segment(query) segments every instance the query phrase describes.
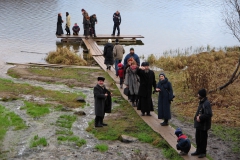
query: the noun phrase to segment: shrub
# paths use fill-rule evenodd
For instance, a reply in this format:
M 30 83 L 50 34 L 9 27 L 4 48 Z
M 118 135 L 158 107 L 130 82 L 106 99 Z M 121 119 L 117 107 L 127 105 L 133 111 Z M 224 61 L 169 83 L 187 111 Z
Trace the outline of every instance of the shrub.
M 65 47 L 61 48 L 59 48 L 55 51 L 49 52 L 48 57 L 47 55 L 46 61 L 53 64 L 57 64 L 74 65 L 83 65 L 81 66 L 87 65 L 87 62 L 76 54 L 76 53 L 72 51 Z

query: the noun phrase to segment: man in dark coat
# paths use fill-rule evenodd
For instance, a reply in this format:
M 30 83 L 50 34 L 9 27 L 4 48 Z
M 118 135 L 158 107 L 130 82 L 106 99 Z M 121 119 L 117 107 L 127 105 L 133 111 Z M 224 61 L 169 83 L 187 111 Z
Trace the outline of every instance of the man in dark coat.
M 117 28 L 118 32 L 117 36 L 121 35 L 120 34 L 120 28 L 119 27 L 121 23 L 121 16 L 119 11 L 116 11 L 113 15 L 113 21 L 114 23 L 112 36 L 115 36 L 115 32 Z
M 149 69 L 149 63 L 147 62 L 143 62 L 141 66 L 137 71 L 137 73 L 140 79 L 140 85 L 138 93 L 138 97 L 139 97 L 137 109 L 142 111 L 142 116 L 146 115 L 145 114 L 146 112 L 147 116 L 151 116 L 150 111 L 153 111 L 152 94 L 152 88 L 156 89 L 156 84 L 155 75 L 153 71 Z
M 171 102 L 173 98 L 173 91 L 171 83 L 169 82 L 164 73 L 161 73 L 159 76 L 159 81 L 157 85 L 156 91 L 159 92 L 158 103 L 158 119 L 164 119 L 164 122 L 161 123 L 161 126 L 167 126 L 168 124 L 168 120 L 171 119 L 171 112 L 170 110 Z
M 190 154 L 193 156 L 198 156 L 198 158 L 202 158 L 206 157 L 207 140 L 208 136 L 208 131 L 211 127 L 211 122 L 212 112 L 211 105 L 206 96 L 207 93 L 205 89 L 201 89 L 198 93 L 198 97 L 200 100 L 198 108 L 196 113 L 194 117 L 194 128 L 196 128 L 195 138 L 196 140 L 196 146 L 197 144 L 196 151 L 193 153 Z
M 97 19 L 96 14 L 92 14 L 94 15 L 90 16 L 91 30 L 90 36 L 92 36 L 93 33 L 95 38 L 96 37 L 95 24 L 97 24 Z
M 106 64 L 107 68 L 107 70 L 111 70 L 111 65 L 113 65 L 114 61 L 113 55 L 113 51 L 114 45 L 113 47 L 112 41 L 113 40 L 109 39 L 107 44 L 106 44 L 104 48 L 104 52 L 103 55 L 105 59 L 104 64 Z
M 98 83 L 94 88 L 94 98 L 95 106 L 94 104 L 95 110 L 95 116 L 96 114 L 95 121 L 95 127 L 100 127 L 107 126 L 107 124 L 103 123 L 103 121 L 105 113 L 111 113 L 112 102 L 111 99 L 111 94 L 106 88 L 104 84 L 105 77 L 98 77 Z

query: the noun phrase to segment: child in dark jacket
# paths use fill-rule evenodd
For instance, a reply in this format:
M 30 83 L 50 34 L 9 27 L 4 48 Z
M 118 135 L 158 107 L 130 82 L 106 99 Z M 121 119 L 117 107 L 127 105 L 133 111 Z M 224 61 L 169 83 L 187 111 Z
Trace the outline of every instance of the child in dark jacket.
M 191 143 L 189 139 L 188 139 L 186 135 L 183 134 L 180 128 L 177 128 L 175 132 L 175 135 L 178 137 L 177 142 L 178 142 L 176 146 L 177 150 L 178 150 L 182 151 L 178 154 L 183 155 L 187 155 L 191 147 Z
M 123 88 L 124 76 L 124 70 L 123 65 L 124 64 L 120 63 L 118 65 L 118 75 L 120 79 L 120 88 L 122 89 Z

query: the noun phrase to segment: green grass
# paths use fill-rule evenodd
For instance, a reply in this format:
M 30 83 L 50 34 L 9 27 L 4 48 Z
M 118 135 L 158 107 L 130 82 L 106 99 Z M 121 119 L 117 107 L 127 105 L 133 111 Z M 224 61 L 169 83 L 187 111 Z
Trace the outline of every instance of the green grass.
M 240 129 L 238 128 L 228 127 L 220 125 L 212 125 L 212 128 L 213 134 L 225 141 L 229 141 L 233 143 L 232 150 L 233 152 L 238 153 L 240 152 Z
M 108 145 L 104 144 L 98 144 L 95 146 L 95 150 L 96 149 L 101 152 L 106 152 L 108 149 Z
M 25 105 L 19 109 L 26 109 L 27 111 L 26 113 L 35 118 L 38 117 L 44 116 L 45 115 L 49 113 L 50 113 L 49 107 L 51 107 L 51 105 L 49 104 L 37 104 L 32 102 L 24 101 L 24 103 Z
M 0 105 L 0 142 L 2 141 L 9 127 L 13 127 L 13 130 L 18 130 L 23 129 L 27 127 L 23 120 L 17 115 L 13 112 L 10 111 L 3 106 Z
M 28 84 L 23 84 L 15 83 L 10 80 L 8 80 L 0 78 L 0 92 L 4 93 L 11 93 L 15 95 L 21 95 L 19 94 L 28 95 L 33 95 L 33 96 L 45 98 L 47 101 L 52 102 L 52 101 L 56 102 L 56 101 L 61 104 L 69 107 L 74 108 L 82 106 L 82 107 L 86 105 L 85 104 L 84 102 L 77 102 L 75 99 L 79 96 L 83 96 L 83 93 L 79 92 L 80 93 L 65 93 L 58 91 L 46 90 L 41 87 L 35 87 Z
M 71 130 L 72 126 L 72 124 L 76 121 L 77 117 L 74 115 L 61 115 L 58 119 L 56 123 L 57 126 L 61 128 L 55 132 L 56 135 L 60 135 L 57 138 L 58 141 L 67 142 L 65 141 L 71 142 L 75 142 L 76 145 L 80 147 L 85 144 L 86 144 L 86 140 L 82 139 L 77 136 L 75 136 L 73 135 L 73 131 Z
M 31 139 L 30 144 L 30 148 L 36 147 L 39 146 L 47 146 L 48 142 L 47 144 L 47 141 L 45 137 L 41 137 L 41 138 L 37 136 L 39 135 L 36 135 L 36 137 L 35 135 L 33 139 Z

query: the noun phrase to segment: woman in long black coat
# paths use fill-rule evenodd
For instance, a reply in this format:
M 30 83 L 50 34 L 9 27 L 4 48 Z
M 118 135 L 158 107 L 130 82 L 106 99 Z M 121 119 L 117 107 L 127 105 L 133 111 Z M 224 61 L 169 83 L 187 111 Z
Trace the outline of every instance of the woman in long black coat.
M 58 15 L 57 26 L 56 35 L 60 35 L 63 34 L 62 24 L 63 22 L 62 17 L 60 12 Z
M 86 16 L 86 17 L 83 22 L 84 26 L 84 34 L 86 39 L 88 39 L 88 38 L 90 34 L 90 30 L 89 32 L 90 28 L 90 17 Z
M 168 80 L 165 76 L 165 74 L 161 73 L 159 76 L 160 81 L 159 81 L 155 90 L 159 92 L 158 103 L 158 119 L 164 119 L 164 122 L 160 124 L 163 126 L 167 126 L 168 124 L 168 120 L 171 119 L 171 113 L 170 108 L 171 102 L 173 98 L 173 91 L 171 83 Z
M 114 61 L 113 55 L 113 51 L 114 45 L 113 47 L 112 41 L 113 40 L 109 39 L 107 44 L 105 45 L 104 50 L 104 57 L 105 59 L 104 64 L 106 64 L 107 68 L 107 70 L 110 70 L 112 65 L 113 65 Z

